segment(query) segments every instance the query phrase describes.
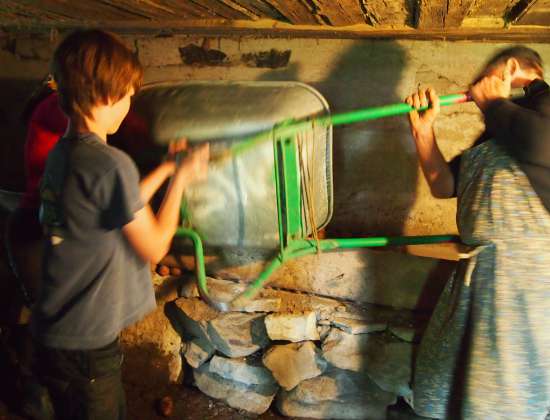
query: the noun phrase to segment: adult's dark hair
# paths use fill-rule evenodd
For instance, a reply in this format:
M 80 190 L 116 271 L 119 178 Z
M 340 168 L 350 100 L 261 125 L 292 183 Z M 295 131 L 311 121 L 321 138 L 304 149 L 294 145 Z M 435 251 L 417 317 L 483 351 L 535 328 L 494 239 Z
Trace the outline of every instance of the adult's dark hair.
M 39 84 L 27 99 L 24 104 L 23 109 L 21 113 L 21 121 L 26 125 L 28 124 L 35 109 L 39 103 L 40 103 L 47 97 L 57 90 L 52 85 L 49 74 L 43 79 L 41 80 Z
M 51 71 L 58 89 L 60 107 L 69 117 L 90 117 L 92 108 L 97 105 L 115 102 L 123 98 L 132 86 L 136 92 L 142 83 L 143 71 L 136 55 L 114 34 L 95 29 L 73 31 L 60 44 L 55 51 L 51 65 Z
M 498 52 L 487 62 L 482 71 L 475 80 L 474 84 L 496 68 L 506 63 L 508 59 L 515 58 L 523 69 L 527 69 L 534 70 L 539 77 L 543 78 L 544 73 L 543 70 L 543 62 L 541 56 L 534 50 L 528 47 L 521 45 L 517 45 L 503 49 Z

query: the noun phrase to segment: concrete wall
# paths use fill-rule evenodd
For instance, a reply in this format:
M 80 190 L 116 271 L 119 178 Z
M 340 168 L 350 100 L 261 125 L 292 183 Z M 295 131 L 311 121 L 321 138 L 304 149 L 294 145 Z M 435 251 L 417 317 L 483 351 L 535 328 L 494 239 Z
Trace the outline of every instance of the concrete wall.
M 440 93 L 453 93 L 464 89 L 486 59 L 505 44 L 470 42 L 303 39 L 211 38 L 204 45 L 211 50 L 221 51 L 226 57 L 220 65 L 203 63 L 209 57 L 198 55 L 203 64 L 186 65 L 179 50 L 191 44 L 202 46 L 205 39 L 191 36 L 169 37 L 134 36 L 126 38 L 137 50 L 145 69 L 145 81 L 178 80 L 298 80 L 315 86 L 327 99 L 333 112 L 341 112 L 358 108 L 398 102 L 420 85 L 433 85 Z M 455 200 L 433 200 L 417 163 L 414 147 L 405 117 L 397 117 L 335 129 L 334 136 L 334 215 L 328 230 L 331 235 L 430 234 L 455 232 Z M 22 146 L 24 131 L 16 119 L 22 102 L 37 80 L 47 72 L 47 62 L 56 40 L 19 35 L 0 40 L 0 90 L 3 100 L 0 106 L 0 120 L 3 126 L 0 143 L 0 188 L 19 188 L 22 184 Z M 475 105 L 465 104 L 445 109 L 435 128 L 444 154 L 449 159 L 471 144 L 484 126 Z M 408 269 L 402 281 L 407 283 L 405 305 L 402 298 L 380 302 L 410 307 L 438 263 L 418 258 L 417 269 Z M 395 275 L 394 267 L 401 264 L 393 260 L 391 264 L 376 264 L 376 271 L 366 270 L 360 277 L 376 289 L 384 288 L 384 280 Z M 262 60 L 272 49 L 290 52 L 290 60 L 267 60 L 267 64 L 278 68 L 260 67 Z M 550 61 L 550 45 L 533 45 L 546 60 Z M 352 298 L 379 301 L 373 294 L 350 293 Z M 213 61 L 224 55 L 214 54 Z

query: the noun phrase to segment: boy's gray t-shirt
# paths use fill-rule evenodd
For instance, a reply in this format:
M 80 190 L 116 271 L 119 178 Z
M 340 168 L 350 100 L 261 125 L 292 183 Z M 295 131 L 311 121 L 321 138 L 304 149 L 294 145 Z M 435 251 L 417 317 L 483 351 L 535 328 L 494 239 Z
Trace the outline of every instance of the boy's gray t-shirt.
M 122 329 L 138 320 L 156 307 L 152 285 L 149 264 L 141 259 L 126 240 L 121 228 L 134 218 L 134 214 L 144 206 L 140 198 L 138 170 L 130 157 L 120 150 L 108 145 L 95 135 L 88 133 L 72 137 L 62 137 L 49 155 L 41 187 L 41 220 L 46 232 L 42 288 L 33 314 L 32 331 L 37 340 L 50 347 L 69 349 L 92 349 L 104 346 L 115 340 Z

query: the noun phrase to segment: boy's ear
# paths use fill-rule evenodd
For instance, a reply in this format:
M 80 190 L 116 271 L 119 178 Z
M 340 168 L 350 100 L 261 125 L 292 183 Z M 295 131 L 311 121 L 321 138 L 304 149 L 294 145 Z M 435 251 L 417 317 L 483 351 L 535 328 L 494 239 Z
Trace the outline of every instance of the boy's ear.
M 506 79 L 508 75 L 511 79 L 512 80 L 517 76 L 521 69 L 520 66 L 519 62 L 516 58 L 512 57 L 507 60 L 505 64 L 503 78 Z

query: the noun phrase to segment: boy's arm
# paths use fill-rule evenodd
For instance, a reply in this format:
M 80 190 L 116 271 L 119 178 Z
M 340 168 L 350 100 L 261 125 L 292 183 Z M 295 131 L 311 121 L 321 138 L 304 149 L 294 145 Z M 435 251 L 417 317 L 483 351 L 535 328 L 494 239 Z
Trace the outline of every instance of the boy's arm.
M 135 251 L 143 260 L 156 263 L 165 256 L 169 249 L 173 237 L 178 226 L 180 205 L 183 193 L 187 186 L 206 177 L 209 154 L 209 146 L 205 145 L 189 154 L 177 169 L 168 187 L 161 205 L 156 216 L 148 205 L 135 213 L 135 218 L 123 227 L 124 234 Z
M 160 188 L 167 178 L 173 175 L 176 169 L 175 157 L 177 153 L 181 152 L 187 149 L 188 144 L 186 139 L 181 139 L 171 143 L 170 142 L 168 152 L 167 159 L 140 181 L 140 196 L 143 202 L 144 203 L 148 203 L 159 188 Z
M 140 195 L 143 203 L 148 203 L 156 192 L 166 180 L 168 178 L 173 175 L 175 168 L 175 162 L 171 161 L 165 161 L 158 166 L 140 181 Z
M 433 89 L 429 89 L 426 91 L 420 90 L 407 98 L 406 102 L 415 108 L 418 108 L 430 105 L 429 109 L 421 113 L 413 110 L 409 115 L 409 120 L 412 134 L 414 139 L 421 168 L 428 183 L 433 196 L 437 198 L 450 198 L 454 196 L 455 192 L 455 179 L 449 165 L 444 158 L 437 144 L 434 132 L 433 125 L 436 117 L 439 112 L 439 99 Z

